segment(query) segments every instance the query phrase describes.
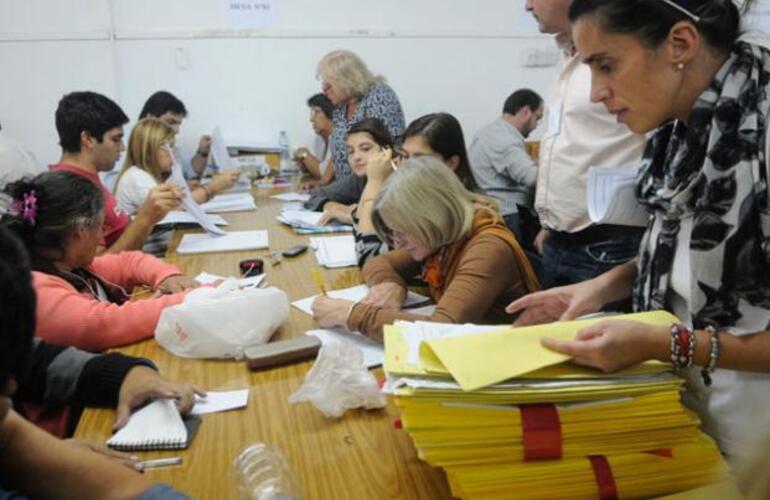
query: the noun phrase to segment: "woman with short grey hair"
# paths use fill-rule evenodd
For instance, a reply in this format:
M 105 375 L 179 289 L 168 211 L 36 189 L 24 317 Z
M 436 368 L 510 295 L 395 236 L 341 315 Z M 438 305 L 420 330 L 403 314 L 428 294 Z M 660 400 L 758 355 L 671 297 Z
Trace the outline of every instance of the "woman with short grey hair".
M 347 156 L 346 135 L 352 125 L 366 118 L 376 118 L 380 120 L 399 144 L 405 128 L 404 114 L 398 97 L 391 87 L 385 83 L 385 79 L 372 73 L 360 57 L 349 50 L 336 50 L 325 55 L 317 65 L 317 76 L 321 81 L 322 90 L 335 107 L 332 119 L 333 129 L 330 139 L 331 155 L 334 166 L 335 182 L 351 174 Z

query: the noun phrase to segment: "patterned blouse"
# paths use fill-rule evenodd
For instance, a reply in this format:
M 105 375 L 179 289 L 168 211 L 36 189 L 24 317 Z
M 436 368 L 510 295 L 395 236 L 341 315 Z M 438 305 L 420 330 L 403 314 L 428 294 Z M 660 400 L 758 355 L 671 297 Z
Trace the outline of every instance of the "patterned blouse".
M 405 120 L 403 111 L 398 97 L 391 87 L 382 82 L 376 82 L 369 89 L 360 101 L 356 110 L 349 120 L 346 116 L 346 105 L 341 105 L 335 108 L 332 119 L 333 129 L 330 139 L 331 155 L 334 165 L 336 179 L 344 178 L 352 173 L 348 162 L 346 140 L 347 133 L 351 126 L 365 118 L 376 118 L 382 121 L 399 145 L 405 129 Z
M 363 268 L 367 261 L 374 257 L 389 252 L 389 246 L 381 240 L 375 231 L 359 232 L 358 227 L 360 220 L 358 216 L 356 207 L 352 212 L 356 256 L 358 260 L 358 267 Z

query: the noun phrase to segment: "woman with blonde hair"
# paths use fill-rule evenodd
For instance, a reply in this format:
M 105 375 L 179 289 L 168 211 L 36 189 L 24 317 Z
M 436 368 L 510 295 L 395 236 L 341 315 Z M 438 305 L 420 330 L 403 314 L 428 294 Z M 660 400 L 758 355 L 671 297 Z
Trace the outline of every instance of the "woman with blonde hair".
M 322 82 L 322 91 L 329 99 L 335 107 L 332 118 L 333 130 L 330 139 L 331 157 L 334 167 L 335 181 L 352 174 L 347 155 L 346 135 L 352 125 L 366 118 L 377 118 L 384 124 L 392 136 L 399 140 L 404 131 L 405 125 L 404 114 L 399 100 L 392 88 L 385 83 L 384 78 L 373 74 L 359 56 L 348 50 L 338 50 L 329 53 L 322 58 L 317 67 L 317 76 Z
M 382 327 L 397 320 L 426 320 L 447 323 L 506 323 L 513 319 L 503 311 L 510 297 L 519 297 L 539 289 L 539 284 L 526 256 L 513 235 L 508 229 L 492 201 L 468 191 L 455 174 L 436 158 L 424 156 L 404 161 L 385 183 L 375 199 L 372 218 L 376 232 L 394 251 L 371 259 L 363 268 L 364 277 L 371 288 L 368 297 L 359 303 L 320 296 L 313 304 L 314 319 L 325 328 L 342 326 L 382 341 Z M 431 297 L 438 304 L 435 311 L 429 318 L 400 311 L 406 297 L 406 284 L 409 279 L 420 275 L 429 285 Z
M 125 162 L 116 182 L 114 191 L 119 208 L 132 216 L 145 201 L 150 190 L 156 186 L 165 182 L 169 178 L 174 162 L 172 150 L 174 144 L 175 132 L 173 128 L 162 120 L 154 118 L 146 118 L 139 121 L 132 131 L 129 140 Z M 199 185 L 191 190 L 193 198 L 199 203 L 207 201 L 218 193 L 231 187 L 237 179 L 237 172 L 216 175 L 209 183 Z

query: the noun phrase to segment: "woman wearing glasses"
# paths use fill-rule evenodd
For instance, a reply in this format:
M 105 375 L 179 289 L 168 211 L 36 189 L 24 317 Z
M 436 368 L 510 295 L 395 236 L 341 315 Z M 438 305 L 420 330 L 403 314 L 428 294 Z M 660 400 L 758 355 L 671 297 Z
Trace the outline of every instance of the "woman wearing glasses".
M 398 320 L 423 320 L 447 323 L 485 322 L 493 324 L 512 320 L 504 311 L 505 304 L 511 299 L 539 289 L 539 284 L 526 256 L 513 235 L 507 228 L 494 203 L 467 190 L 456 175 L 440 160 L 428 155 L 403 161 L 385 182 L 373 203 L 371 218 L 378 237 L 395 250 L 370 259 L 363 269 L 363 275 L 371 289 L 366 299 L 359 303 L 319 296 L 313 303 L 314 318 L 324 328 L 345 327 L 381 341 L 383 326 Z M 437 305 L 435 312 L 428 317 L 401 311 L 406 295 L 406 282 L 415 277 L 422 277 L 429 285 L 431 296 Z
M 33 274 L 33 283 L 37 298 L 35 336 L 54 344 L 74 346 L 84 350 L 96 352 L 142 340 L 152 336 L 159 316 L 165 307 L 182 303 L 187 289 L 199 285 L 178 269 L 142 252 L 124 252 L 95 257 L 103 232 L 103 195 L 89 180 L 69 172 L 59 171 L 43 173 L 34 178 L 21 180 L 6 186 L 6 192 L 13 200 L 10 211 L 2 219 L 2 224 L 13 232 L 23 243 L 29 255 Z M 131 301 L 129 295 L 133 288 L 142 284 L 157 293 L 146 300 Z

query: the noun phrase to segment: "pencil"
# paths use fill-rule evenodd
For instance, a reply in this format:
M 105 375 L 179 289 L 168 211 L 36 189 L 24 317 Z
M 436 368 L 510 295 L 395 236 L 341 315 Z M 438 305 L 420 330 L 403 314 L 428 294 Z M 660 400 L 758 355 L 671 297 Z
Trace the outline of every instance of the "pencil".
M 325 283 L 323 278 L 318 268 L 311 268 L 311 274 L 318 287 L 321 291 L 324 296 L 327 296 L 327 291 Z

